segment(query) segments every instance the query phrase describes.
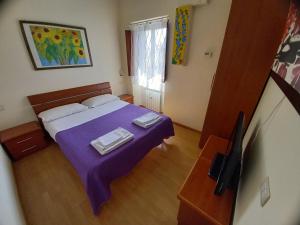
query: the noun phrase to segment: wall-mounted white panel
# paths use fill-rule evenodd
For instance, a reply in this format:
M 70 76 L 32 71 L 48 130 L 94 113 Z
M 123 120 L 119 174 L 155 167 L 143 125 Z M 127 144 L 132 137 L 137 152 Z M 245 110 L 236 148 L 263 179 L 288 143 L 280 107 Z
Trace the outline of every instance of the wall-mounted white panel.
M 18 197 L 13 173 L 10 161 L 0 144 L 0 225 L 26 225 L 25 221 Z

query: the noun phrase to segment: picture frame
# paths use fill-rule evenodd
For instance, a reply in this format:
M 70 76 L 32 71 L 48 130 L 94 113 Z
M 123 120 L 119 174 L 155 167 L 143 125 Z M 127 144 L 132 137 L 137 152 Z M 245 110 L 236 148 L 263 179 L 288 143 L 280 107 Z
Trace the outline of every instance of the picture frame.
M 67 25 L 55 23 L 42 22 L 36 21 L 20 20 L 19 22 L 26 47 L 35 70 L 58 69 L 66 68 L 85 67 L 91 67 L 93 64 L 89 44 L 86 29 L 83 27 Z
M 186 65 L 187 63 L 187 57 L 188 47 L 190 36 L 191 25 L 192 15 L 193 8 L 192 5 L 185 5 L 187 6 L 183 6 L 176 8 L 175 22 L 174 29 L 173 45 L 172 58 L 172 64 L 177 65 Z
M 300 53 L 299 55 L 300 49 L 300 5 L 299 1 L 292 0 L 290 6 L 289 12 L 286 24 L 283 35 L 282 41 L 277 52 L 272 68 L 270 75 L 284 93 L 300 115 Z
M 295 89 L 288 83 L 279 75 L 273 71 L 271 69 L 270 75 L 282 91 L 289 100 L 294 107 L 300 116 L 300 95 L 297 91 L 296 89 Z

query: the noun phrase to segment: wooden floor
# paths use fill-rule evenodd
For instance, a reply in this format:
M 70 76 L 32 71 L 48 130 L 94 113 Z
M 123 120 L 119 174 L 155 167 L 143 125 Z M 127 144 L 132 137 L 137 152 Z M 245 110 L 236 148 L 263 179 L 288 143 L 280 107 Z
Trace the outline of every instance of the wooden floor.
M 166 151 L 156 149 L 150 152 L 132 171 L 129 175 L 118 179 L 112 183 L 112 197 L 103 207 L 99 215 L 95 217 L 92 212 L 86 195 L 81 182 L 75 171 L 69 162 L 64 156 L 55 143 L 45 149 L 14 163 L 14 169 L 20 197 L 26 218 L 29 225 L 124 225 L 177 225 L 176 219 L 179 203 L 176 197 L 178 191 L 186 176 L 193 165 L 199 153 L 198 145 L 199 137 L 199 133 L 175 125 L 175 130 L 176 136 L 167 140 L 168 146 Z

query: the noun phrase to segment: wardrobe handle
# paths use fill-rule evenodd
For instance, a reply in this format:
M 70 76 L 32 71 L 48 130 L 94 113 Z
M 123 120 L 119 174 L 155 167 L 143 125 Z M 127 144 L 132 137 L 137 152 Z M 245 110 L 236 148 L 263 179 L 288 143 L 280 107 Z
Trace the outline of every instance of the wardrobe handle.
M 210 89 L 212 90 L 215 80 L 216 73 L 214 73 L 214 74 L 211 85 Z

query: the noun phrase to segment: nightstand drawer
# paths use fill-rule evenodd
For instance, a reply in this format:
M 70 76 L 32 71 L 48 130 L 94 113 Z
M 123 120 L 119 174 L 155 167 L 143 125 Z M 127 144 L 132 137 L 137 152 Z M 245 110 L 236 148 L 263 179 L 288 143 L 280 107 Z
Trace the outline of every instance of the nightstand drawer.
M 39 131 L 35 131 L 18 137 L 13 139 L 6 142 L 5 143 L 6 147 L 10 149 L 23 149 L 34 144 L 41 139 L 44 139 L 44 137 L 43 133 Z
M 21 149 L 20 149 L 16 152 L 12 152 L 14 153 L 10 152 L 10 153 L 13 158 L 13 159 L 17 160 L 15 159 L 19 159 L 38 150 L 41 150 L 39 149 L 43 148 L 38 145 L 33 145 L 28 147 L 27 148 Z
M 0 131 L 0 141 L 3 145 L 8 153 L 12 158 L 16 160 L 36 151 L 44 148 L 48 146 L 48 141 L 45 135 L 43 130 L 37 121 L 34 121 L 19 125 L 15 127 Z
M 15 138 L 9 141 L 5 142 L 5 145 L 9 152 L 12 156 L 14 159 L 19 158 L 35 151 L 43 148 L 47 146 L 47 143 L 45 139 L 44 134 L 40 131 L 34 131 L 36 132 L 29 133 L 25 135 Z

